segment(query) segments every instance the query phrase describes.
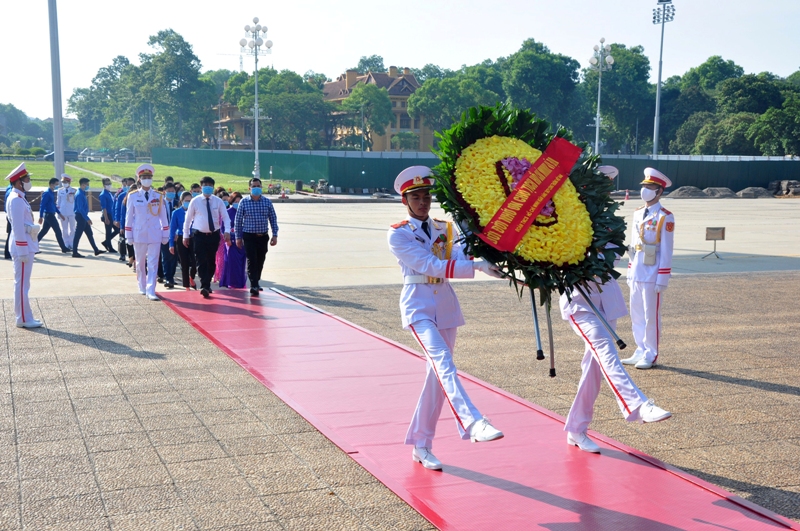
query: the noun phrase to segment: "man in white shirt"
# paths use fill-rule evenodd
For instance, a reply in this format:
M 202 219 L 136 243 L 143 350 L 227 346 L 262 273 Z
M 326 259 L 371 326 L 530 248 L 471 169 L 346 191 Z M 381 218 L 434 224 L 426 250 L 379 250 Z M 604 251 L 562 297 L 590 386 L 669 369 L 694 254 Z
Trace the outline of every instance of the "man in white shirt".
M 61 222 L 62 236 L 66 247 L 71 250 L 73 245 L 74 233 L 76 228 L 75 205 L 76 189 L 71 187 L 71 177 L 66 174 L 61 174 L 61 181 L 62 187 L 57 191 L 56 205 L 62 216 Z
M 216 268 L 216 254 L 220 244 L 220 228 L 224 227 L 224 238 L 226 243 L 230 245 L 230 219 L 224 202 L 218 197 L 213 195 L 215 182 L 213 178 L 206 176 L 201 179 L 202 194 L 193 198 L 187 210 L 183 231 L 183 245 L 189 248 L 191 240 L 193 244 L 198 271 L 201 283 L 201 293 L 205 299 L 212 293 L 211 286 L 211 281 Z

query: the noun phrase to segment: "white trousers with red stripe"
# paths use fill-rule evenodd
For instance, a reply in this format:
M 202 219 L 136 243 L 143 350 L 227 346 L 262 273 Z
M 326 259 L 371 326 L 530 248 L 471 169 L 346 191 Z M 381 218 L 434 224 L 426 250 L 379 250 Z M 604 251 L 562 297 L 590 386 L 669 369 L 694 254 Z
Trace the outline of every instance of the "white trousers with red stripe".
M 405 444 L 432 448 L 436 427 L 443 406 L 446 402 L 455 419 L 458 431 L 462 439 L 469 439 L 467 430 L 472 423 L 482 418 L 481 414 L 473 404 L 464 389 L 457 374 L 457 370 L 453 360 L 453 353 L 457 332 L 457 328 L 439 330 L 431 320 L 420 320 L 409 326 L 411 331 L 423 349 L 428 360 L 426 379 L 406 436 Z
M 70 215 L 64 215 L 64 219 L 60 220 L 62 232 L 62 236 L 66 246 L 71 249 L 73 244 L 74 235 L 76 227 L 76 219 L 74 214 Z M 86 226 L 88 230 L 91 230 L 91 227 Z
M 575 399 L 568 414 L 564 430 L 575 433 L 585 432 L 593 417 L 594 403 L 599 393 L 602 380 L 605 379 L 611 388 L 623 415 L 629 421 L 639 420 L 639 407 L 648 399 L 630 378 L 620 361 L 613 339 L 597 317 L 591 312 L 579 312 L 570 316 L 570 324 L 573 329 L 584 341 L 586 349 L 582 362 L 582 374 Z M 616 320 L 610 320 L 609 325 L 615 329 Z
M 13 258 L 14 274 L 14 305 L 15 309 L 16 323 L 20 324 L 32 321 L 34 319 L 30 305 L 28 293 L 29 293 L 31 273 L 34 259 L 33 254 L 30 254 L 30 260 L 27 264 L 22 262 L 17 258 Z
M 661 316 L 660 307 L 662 295 L 655 292 L 655 283 L 649 282 L 638 282 L 634 281 L 629 283 L 630 291 L 630 311 L 633 337 L 637 347 L 634 356 L 644 355 L 647 361 L 653 363 L 658 359 L 661 329 Z
M 139 291 L 144 293 L 149 296 L 155 296 L 156 282 L 158 267 L 158 261 L 161 247 L 160 243 L 141 243 L 135 242 L 134 248 L 136 259 L 137 276 Z

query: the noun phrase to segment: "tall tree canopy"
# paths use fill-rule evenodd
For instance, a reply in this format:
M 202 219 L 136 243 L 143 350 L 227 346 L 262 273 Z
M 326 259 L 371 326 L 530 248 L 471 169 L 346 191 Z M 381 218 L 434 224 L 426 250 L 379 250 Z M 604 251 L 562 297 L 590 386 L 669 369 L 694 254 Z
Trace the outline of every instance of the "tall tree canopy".
M 500 96 L 493 92 L 482 87 L 478 82 L 460 73 L 458 76 L 441 79 L 430 79 L 408 99 L 408 114 L 414 118 L 425 118 L 429 126 L 436 131 L 441 131 L 451 126 L 467 108 L 480 105 L 494 105 L 500 101 Z
M 718 84 L 727 79 L 733 79 L 741 77 L 744 73 L 744 69 L 740 66 L 735 64 L 732 60 L 725 61 L 721 56 L 716 55 L 710 57 L 702 64 L 687 71 L 682 78 L 682 88 L 686 89 L 693 86 L 697 86 L 707 91 L 711 91 L 715 90 Z

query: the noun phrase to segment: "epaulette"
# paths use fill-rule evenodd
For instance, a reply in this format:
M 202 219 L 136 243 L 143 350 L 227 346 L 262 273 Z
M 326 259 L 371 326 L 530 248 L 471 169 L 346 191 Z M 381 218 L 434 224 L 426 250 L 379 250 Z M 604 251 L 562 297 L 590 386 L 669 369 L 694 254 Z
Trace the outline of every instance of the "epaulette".
M 646 207 L 646 205 L 643 205 L 635 209 L 637 211 L 642 209 Z
M 671 215 L 672 213 L 666 209 L 662 207 L 661 210 L 667 215 Z
M 449 223 L 447 222 L 449 221 L 436 218 L 434 218 L 433 217 L 434 221 L 442 223 Z
M 409 223 L 408 220 L 404 220 L 400 222 L 392 225 L 391 224 L 391 228 L 396 229 L 408 224 Z

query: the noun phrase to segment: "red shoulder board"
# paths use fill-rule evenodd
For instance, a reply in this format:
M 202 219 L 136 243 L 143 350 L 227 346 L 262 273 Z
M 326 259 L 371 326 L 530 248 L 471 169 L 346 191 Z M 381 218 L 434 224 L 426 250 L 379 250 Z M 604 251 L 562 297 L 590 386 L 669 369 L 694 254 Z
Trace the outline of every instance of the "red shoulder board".
M 396 229 L 408 224 L 408 220 L 404 220 L 400 222 L 392 225 L 391 224 L 391 228 Z
M 666 209 L 662 207 L 661 209 L 665 214 L 666 215 L 671 215 L 672 213 Z

